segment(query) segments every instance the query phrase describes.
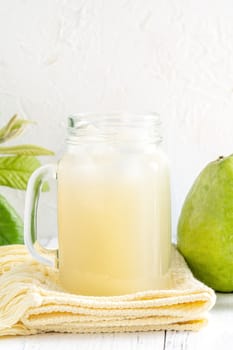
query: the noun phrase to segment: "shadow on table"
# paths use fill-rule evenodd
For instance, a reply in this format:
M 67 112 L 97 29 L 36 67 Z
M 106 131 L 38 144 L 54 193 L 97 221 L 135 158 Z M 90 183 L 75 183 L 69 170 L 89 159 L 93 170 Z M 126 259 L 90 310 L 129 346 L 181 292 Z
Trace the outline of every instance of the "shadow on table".
M 217 301 L 215 307 L 214 305 L 214 310 L 222 309 L 220 310 L 224 311 L 227 311 L 232 312 L 233 308 L 233 293 L 217 293 Z

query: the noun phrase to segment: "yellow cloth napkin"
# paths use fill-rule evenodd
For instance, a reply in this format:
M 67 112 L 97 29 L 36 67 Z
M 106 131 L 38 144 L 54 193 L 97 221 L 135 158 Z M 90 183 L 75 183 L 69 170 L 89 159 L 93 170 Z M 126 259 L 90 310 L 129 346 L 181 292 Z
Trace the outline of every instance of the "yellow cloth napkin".
M 39 264 L 28 254 L 25 247 L 20 245 L 13 245 L 0 247 L 0 335 L 26 335 L 53 331 L 60 332 L 88 333 L 103 332 L 118 332 L 164 330 L 199 330 L 207 321 L 207 313 L 215 303 L 215 293 L 209 288 L 194 278 L 182 257 L 174 247 L 172 252 L 171 283 L 170 290 L 152 290 L 128 295 L 111 297 L 93 297 L 70 294 L 63 291 L 58 281 L 58 274 L 56 269 Z

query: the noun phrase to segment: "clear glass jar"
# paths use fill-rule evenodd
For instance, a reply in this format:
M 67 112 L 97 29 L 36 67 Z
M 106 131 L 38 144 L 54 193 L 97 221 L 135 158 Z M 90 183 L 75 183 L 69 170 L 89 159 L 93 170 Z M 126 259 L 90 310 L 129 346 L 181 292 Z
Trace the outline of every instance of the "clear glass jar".
M 57 170 L 58 190 L 59 270 L 61 283 L 68 291 L 85 295 L 120 295 L 150 289 L 165 288 L 170 261 L 171 239 L 171 227 L 169 171 L 167 159 L 160 147 L 159 120 L 156 114 L 141 115 L 137 114 L 120 114 L 114 113 L 105 115 L 79 114 L 69 118 L 67 145 L 66 151 L 59 163 Z

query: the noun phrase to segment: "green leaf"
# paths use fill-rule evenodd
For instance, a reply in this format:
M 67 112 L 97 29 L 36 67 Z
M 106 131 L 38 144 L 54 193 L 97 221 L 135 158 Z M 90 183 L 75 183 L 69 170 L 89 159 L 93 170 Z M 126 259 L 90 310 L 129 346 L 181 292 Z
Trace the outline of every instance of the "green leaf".
M 22 220 L 15 210 L 9 203 L 1 194 L 0 197 L 0 245 L 17 244 L 22 244 L 24 243 L 23 238 L 23 222 Z
M 17 115 L 14 115 L 5 126 L 0 129 L 0 140 L 2 143 L 6 139 L 9 134 L 12 127 L 16 121 L 17 119 Z
M 27 183 L 32 173 L 40 166 L 40 162 L 36 157 L 32 156 L 11 156 L 9 157 L 0 157 L 0 186 L 6 186 L 22 190 L 25 190 L 27 186 Z
M 36 146 L 37 145 L 24 144 L 26 145 L 22 145 L 7 147 L 0 147 L 0 154 L 4 154 L 21 155 L 28 155 L 26 156 L 32 155 L 36 156 L 43 155 L 54 155 L 54 152 L 51 151 L 42 147 Z
M 0 143 L 2 143 L 8 141 L 8 140 L 17 136 L 23 132 L 25 128 L 25 125 L 32 123 L 32 122 L 27 120 L 18 118 L 18 116 L 16 115 L 14 115 L 5 126 L 0 129 Z

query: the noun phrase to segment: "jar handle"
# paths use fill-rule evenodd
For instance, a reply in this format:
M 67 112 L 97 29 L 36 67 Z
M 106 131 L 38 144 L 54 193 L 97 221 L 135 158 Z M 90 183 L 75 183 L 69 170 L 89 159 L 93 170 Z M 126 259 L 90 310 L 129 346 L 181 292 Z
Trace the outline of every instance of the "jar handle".
M 24 242 L 28 250 L 31 254 L 38 262 L 51 266 L 53 266 L 54 264 L 52 260 L 45 257 L 44 255 L 47 254 L 51 256 L 51 252 L 55 256 L 55 267 L 57 263 L 57 257 L 58 249 L 49 249 L 42 247 L 39 243 L 37 239 L 37 214 L 38 202 L 41 190 L 43 185 L 48 177 L 56 179 L 57 177 L 57 164 L 49 164 L 41 167 L 36 170 L 31 176 L 28 183 L 26 194 L 25 206 L 24 217 Z M 38 252 L 37 247 L 40 247 Z

